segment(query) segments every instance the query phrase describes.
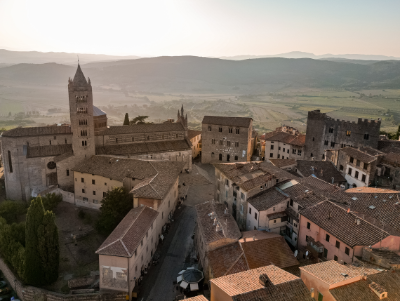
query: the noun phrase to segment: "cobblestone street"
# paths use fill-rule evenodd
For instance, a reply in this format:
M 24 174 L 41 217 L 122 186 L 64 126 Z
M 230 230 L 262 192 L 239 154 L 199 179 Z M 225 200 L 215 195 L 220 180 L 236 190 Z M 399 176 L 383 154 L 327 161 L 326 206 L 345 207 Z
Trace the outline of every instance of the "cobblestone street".
M 143 301 L 173 301 L 178 293 L 173 284 L 177 277 L 179 272 L 186 267 L 185 260 L 193 249 L 193 241 L 191 237 L 194 232 L 196 221 L 196 214 L 194 205 L 213 199 L 213 186 L 214 170 L 212 166 L 205 166 L 205 168 L 199 164 L 193 165 L 193 171 L 189 174 L 182 174 L 180 181 L 181 185 L 185 184 L 188 197 L 184 204 L 174 213 L 174 221 L 163 243 L 156 252 L 160 252 L 160 261 L 158 265 L 151 267 L 141 286 L 138 300 Z

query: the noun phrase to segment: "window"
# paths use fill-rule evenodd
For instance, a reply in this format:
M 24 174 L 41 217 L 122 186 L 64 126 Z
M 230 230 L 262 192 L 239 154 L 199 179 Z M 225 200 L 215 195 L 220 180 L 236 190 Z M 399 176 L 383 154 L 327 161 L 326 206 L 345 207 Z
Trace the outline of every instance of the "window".
M 210 126 L 208 126 L 208 131 L 211 131 L 212 129 L 212 127 Z
M 310 157 L 313 157 L 313 153 L 312 154 L 311 152 Z
M 350 176 L 352 173 L 352 168 L 349 168 L 348 173 Z
M 324 253 L 323 257 L 326 258 L 327 258 L 328 252 L 328 251 L 325 247 L 324 249 Z
M 284 159 L 284 156 L 282 156 L 282 159 Z
M 328 143 L 328 140 L 325 140 L 324 142 L 324 146 L 325 144 L 327 147 Z
M 162 213 L 162 220 L 163 218 L 163 211 Z
M 13 171 L 11 156 L 11 152 L 9 150 L 8 152 L 8 158 L 9 172 L 12 173 Z
M 215 144 L 215 139 L 212 139 L 212 144 Z
M 96 180 L 92 179 L 92 184 L 95 185 L 95 181 Z
M 275 207 L 273 207 L 273 211 L 275 211 Z
M 364 140 L 369 140 L 369 134 L 364 134 Z
M 281 150 L 281 147 L 278 147 L 278 150 Z
M 318 297 L 318 301 L 323 301 L 323 294 L 322 296 L 321 292 L 319 292 Z
M 86 202 L 88 202 L 88 198 L 84 197 L 83 196 L 83 201 Z
M 51 140 L 49 140 L 49 144 L 51 145 Z
M 85 189 L 82 189 L 82 193 L 85 193 Z
M 350 157 L 350 163 L 354 163 L 354 158 L 352 157 Z
M 65 137 L 65 144 L 67 144 L 67 139 Z
M 330 127 L 329 129 L 329 133 L 333 133 L 333 127 Z
M 336 248 L 340 249 L 340 242 L 338 241 L 336 241 Z
M 293 201 L 294 200 L 290 199 L 290 206 L 294 207 L 293 206 Z
M 307 222 L 307 229 L 310 229 L 310 222 Z
M 70 175 L 69 170 L 68 168 L 66 171 L 66 176 L 69 176 Z
M 280 154 L 278 154 L 277 156 L 278 160 L 280 158 Z
M 143 246 L 143 238 L 141 241 L 141 246 Z
M 219 145 L 223 145 L 223 140 L 219 140 Z
M 219 127 L 219 132 L 222 132 L 222 127 Z
M 351 135 L 351 131 L 347 130 L 346 132 L 346 136 L 350 136 Z
M 222 154 L 219 154 L 219 160 L 222 161 Z
M 96 195 L 96 191 L 93 191 L 93 195 Z
M 103 192 L 103 197 L 106 197 L 106 192 Z
M 235 142 L 235 147 L 239 147 L 239 142 Z
M 313 136 L 312 141 L 315 141 L 315 138 Z
M 245 198 L 245 196 L 243 192 L 241 192 L 241 199 L 244 200 Z
M 357 171 L 355 171 L 355 178 L 357 178 L 358 180 L 359 172 Z
M 350 253 L 350 249 L 347 247 L 345 247 L 345 254 L 349 255 Z
M 292 149 L 292 154 L 296 154 L 296 149 Z
M 270 149 L 273 150 L 274 149 L 274 145 L 271 145 Z
M 330 239 L 330 235 L 326 234 L 326 240 L 328 243 Z
M 84 183 L 84 178 L 81 178 L 81 182 Z
M 95 204 L 98 204 L 98 201 L 97 200 L 93 200 L 94 205 Z
M 255 220 L 257 220 L 257 213 L 255 211 Z
M 289 154 L 289 149 L 287 149 L 287 153 Z
M 366 170 L 368 169 L 368 163 L 364 163 L 364 165 L 363 169 Z
M 356 160 L 356 166 L 359 167 L 360 167 L 361 160 L 360 162 L 360 160 Z
M 298 149 L 297 153 L 300 157 L 301 156 L 301 152 L 303 151 L 299 150 Z
M 237 127 L 236 132 L 236 134 L 240 134 L 240 131 Z
M 233 128 L 229 128 L 229 133 L 233 133 Z
M 366 175 L 364 174 L 362 174 L 362 182 L 366 183 Z
M 344 167 L 343 169 L 343 165 L 340 165 L 340 169 L 339 167 L 340 171 L 343 171 Z
M 270 153 L 270 158 L 274 157 L 273 156 L 273 153 Z
M 238 156 L 235 156 L 235 160 L 237 161 L 238 160 Z
M 283 148 L 283 152 L 285 152 L 285 148 Z
M 231 142 L 229 141 L 227 141 L 227 146 L 230 147 L 231 146 Z
M 330 145 L 332 146 L 330 147 L 334 147 L 335 146 L 335 142 L 331 141 Z
M 334 260 L 337 261 L 338 261 L 338 258 L 335 254 L 334 256 Z

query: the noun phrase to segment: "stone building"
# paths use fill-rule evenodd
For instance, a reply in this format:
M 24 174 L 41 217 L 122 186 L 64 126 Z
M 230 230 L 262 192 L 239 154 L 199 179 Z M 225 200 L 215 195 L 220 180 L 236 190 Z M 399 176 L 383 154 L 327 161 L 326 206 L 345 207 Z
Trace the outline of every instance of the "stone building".
M 250 161 L 254 150 L 254 145 L 255 141 L 253 135 L 252 119 L 243 117 L 204 116 L 202 123 L 202 162 L 203 164 L 219 162 L 245 162 Z
M 339 149 L 347 146 L 356 147 L 368 146 L 376 149 L 378 146 L 378 142 L 380 133 L 381 119 L 376 120 L 378 121 L 359 118 L 357 123 L 338 119 L 336 120 L 317 110 L 307 112 L 308 116 L 305 146 L 305 154 L 304 159 L 309 160 L 315 159 L 318 160 L 324 159 L 324 151 L 327 149 Z
M 188 130 L 188 138 L 191 142 L 192 146 L 192 158 L 195 158 L 201 155 L 202 143 L 201 137 L 202 131 L 192 130 Z
M 86 80 L 79 64 L 74 78 L 68 80 L 68 89 L 70 113 L 70 125 L 23 128 L 17 128 L 4 132 L 2 136 L 1 152 L 4 165 L 6 195 L 8 199 L 17 200 L 26 200 L 51 187 L 56 186 L 63 190 L 73 192 L 75 183 L 72 169 L 95 155 L 104 155 L 122 158 L 131 158 L 151 160 L 165 160 L 183 162 L 186 169 L 191 170 L 192 158 L 192 146 L 190 141 L 187 137 L 187 117 L 183 117 L 183 110 L 176 123 L 162 124 L 145 124 L 125 126 L 107 126 L 107 117 L 105 113 L 93 105 L 93 93 L 90 79 Z

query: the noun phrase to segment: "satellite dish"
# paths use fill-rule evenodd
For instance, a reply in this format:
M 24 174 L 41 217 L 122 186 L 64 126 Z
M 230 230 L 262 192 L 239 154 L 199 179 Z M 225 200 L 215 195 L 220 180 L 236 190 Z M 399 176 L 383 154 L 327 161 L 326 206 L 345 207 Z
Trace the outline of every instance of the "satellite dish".
M 297 249 L 294 253 L 294 257 L 297 257 L 298 253 Z
M 307 251 L 306 251 L 306 255 L 307 257 L 309 252 Z

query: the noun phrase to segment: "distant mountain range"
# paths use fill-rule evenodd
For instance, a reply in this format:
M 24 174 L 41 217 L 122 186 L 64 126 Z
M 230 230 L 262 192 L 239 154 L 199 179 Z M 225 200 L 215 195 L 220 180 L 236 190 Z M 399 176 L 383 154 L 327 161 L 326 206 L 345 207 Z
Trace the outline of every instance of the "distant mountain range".
M 11 51 L 3 49 L 0 49 L 0 68 L 2 64 L 9 64 L 30 63 L 37 64 L 48 63 L 52 62 L 60 64 L 76 64 L 78 60 L 78 56 L 81 63 L 87 63 L 97 61 L 109 61 L 125 59 L 136 59 L 140 57 L 136 56 L 117 56 L 98 54 L 64 53 L 66 52 L 49 52 L 27 51 Z
M 400 61 L 380 61 L 364 64 L 349 62 L 310 59 L 306 58 L 295 59 L 279 58 L 263 58 L 239 61 L 189 56 L 167 57 L 146 58 L 108 62 L 95 62 L 81 65 L 85 75 L 90 77 L 94 86 L 116 84 L 126 91 L 146 91 L 166 93 L 182 92 L 187 93 L 233 93 L 238 94 L 277 91 L 283 88 L 311 87 L 318 88 L 328 87 L 352 89 L 379 88 L 400 88 Z M 77 66 L 49 63 L 45 64 L 19 64 L 0 68 L 0 83 L 18 84 L 53 85 L 65 85 L 67 78 L 74 75 Z
M 324 59 L 338 59 L 359 60 L 371 60 L 375 61 L 382 60 L 400 60 L 400 57 L 387 56 L 383 55 L 373 55 L 351 54 L 341 54 L 337 55 L 331 54 L 316 55 L 311 53 L 296 51 L 291 52 L 273 55 L 262 55 L 258 56 L 252 55 L 242 55 L 226 57 L 220 57 L 221 59 L 236 60 L 241 60 L 272 57 L 289 58 L 301 58 Z

